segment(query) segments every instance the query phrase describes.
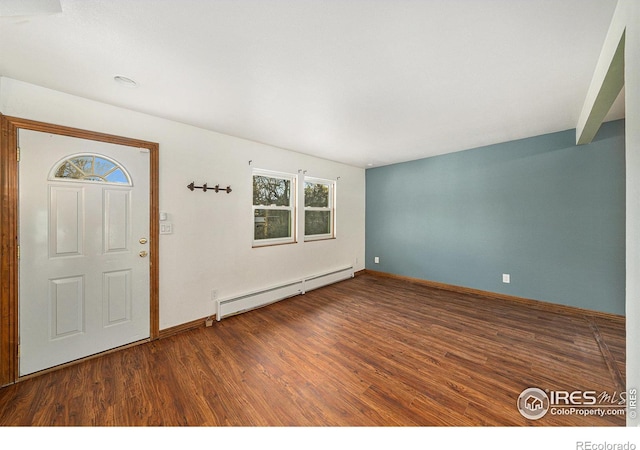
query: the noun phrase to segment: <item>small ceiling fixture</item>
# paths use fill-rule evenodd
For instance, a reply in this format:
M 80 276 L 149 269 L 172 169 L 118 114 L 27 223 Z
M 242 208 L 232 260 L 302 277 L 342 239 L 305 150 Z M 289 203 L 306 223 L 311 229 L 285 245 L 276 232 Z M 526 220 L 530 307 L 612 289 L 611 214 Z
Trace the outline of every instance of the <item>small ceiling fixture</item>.
M 133 80 L 127 77 L 121 76 L 115 76 L 114 79 L 116 82 L 124 86 L 132 88 L 137 87 L 137 83 Z

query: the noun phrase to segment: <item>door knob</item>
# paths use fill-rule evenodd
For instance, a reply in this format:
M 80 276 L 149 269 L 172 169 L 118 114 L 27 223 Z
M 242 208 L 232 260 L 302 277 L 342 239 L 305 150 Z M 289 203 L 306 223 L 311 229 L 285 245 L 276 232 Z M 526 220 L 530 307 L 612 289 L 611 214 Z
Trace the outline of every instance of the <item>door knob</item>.
M 148 252 L 143 250 L 143 252 L 142 250 L 139 254 L 139 256 L 144 258 L 145 257 L 148 255 Z

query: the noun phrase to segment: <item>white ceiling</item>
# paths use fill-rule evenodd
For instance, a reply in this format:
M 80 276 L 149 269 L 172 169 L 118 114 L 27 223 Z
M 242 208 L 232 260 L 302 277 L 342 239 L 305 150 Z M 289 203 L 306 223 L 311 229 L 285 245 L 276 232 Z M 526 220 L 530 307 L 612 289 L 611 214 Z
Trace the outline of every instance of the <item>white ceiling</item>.
M 617 0 L 60 0 L 62 12 L 16 17 L 15 4 L 51 3 L 47 0 L 0 0 L 0 21 L 0 75 L 72 94 L 232 135 L 361 167 L 384 165 L 557 131 L 575 128 Z M 137 88 L 126 88 L 114 82 L 116 74 L 137 80 Z M 624 117 L 624 100 L 619 98 L 607 120 Z

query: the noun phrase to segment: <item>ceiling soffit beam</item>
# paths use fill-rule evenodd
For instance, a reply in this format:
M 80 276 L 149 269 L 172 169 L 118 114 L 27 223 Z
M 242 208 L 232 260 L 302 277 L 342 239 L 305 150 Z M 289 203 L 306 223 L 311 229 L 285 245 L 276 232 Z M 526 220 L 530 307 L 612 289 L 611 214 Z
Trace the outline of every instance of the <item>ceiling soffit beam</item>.
M 0 0 L 0 17 L 31 17 L 47 15 L 61 13 L 62 11 L 60 0 Z
M 580 121 L 577 130 L 577 145 L 588 144 L 593 140 L 611 107 L 618 96 L 624 85 L 624 48 L 625 40 L 623 34 L 605 77 L 594 100 L 589 106 L 586 113 L 584 109 L 585 118 L 584 123 Z
M 619 2 L 616 9 L 601 52 L 576 128 L 576 141 L 578 145 L 590 143 L 597 133 L 605 117 L 624 86 L 624 72 L 625 30 L 626 23 L 623 2 Z

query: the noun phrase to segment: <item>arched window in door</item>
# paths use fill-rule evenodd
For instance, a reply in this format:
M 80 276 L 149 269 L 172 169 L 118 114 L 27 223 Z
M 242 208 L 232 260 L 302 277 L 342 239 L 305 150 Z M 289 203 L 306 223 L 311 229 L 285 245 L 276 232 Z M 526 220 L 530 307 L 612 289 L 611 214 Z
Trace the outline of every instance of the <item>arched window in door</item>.
M 105 156 L 96 154 L 75 154 L 67 157 L 63 160 L 57 163 L 51 173 L 50 179 L 73 181 L 85 181 L 114 184 L 132 185 L 131 178 L 125 168 L 117 162 Z

